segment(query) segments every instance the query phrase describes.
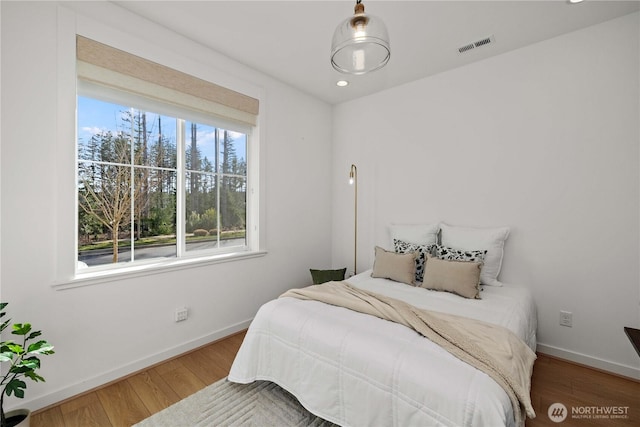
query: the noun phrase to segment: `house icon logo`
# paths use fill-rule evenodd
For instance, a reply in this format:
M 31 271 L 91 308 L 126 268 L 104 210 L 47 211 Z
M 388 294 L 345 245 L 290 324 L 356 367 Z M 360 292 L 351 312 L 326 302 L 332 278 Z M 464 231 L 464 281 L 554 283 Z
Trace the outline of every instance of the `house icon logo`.
M 548 416 L 550 420 L 556 423 L 561 423 L 567 418 L 568 414 L 567 408 L 561 403 L 553 403 L 548 409 Z

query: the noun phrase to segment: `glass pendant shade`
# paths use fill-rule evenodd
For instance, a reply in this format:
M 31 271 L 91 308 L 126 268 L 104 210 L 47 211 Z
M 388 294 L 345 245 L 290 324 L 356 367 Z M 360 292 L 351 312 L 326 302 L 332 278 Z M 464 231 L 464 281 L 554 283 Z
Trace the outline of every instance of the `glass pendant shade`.
M 332 41 L 331 58 L 332 65 L 338 72 L 357 75 L 363 74 L 382 68 L 390 59 L 390 48 L 389 39 L 386 27 L 379 18 L 364 13 L 364 5 L 357 3 L 354 16 L 343 21 L 335 30 Z

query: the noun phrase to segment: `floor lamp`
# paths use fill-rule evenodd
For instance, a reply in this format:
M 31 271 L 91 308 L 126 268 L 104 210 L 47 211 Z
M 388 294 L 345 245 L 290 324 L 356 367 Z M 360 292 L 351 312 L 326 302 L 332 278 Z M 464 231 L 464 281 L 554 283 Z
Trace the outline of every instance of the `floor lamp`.
M 357 241 L 358 219 L 357 213 L 358 207 L 358 193 L 357 172 L 357 168 L 353 163 L 350 168 L 349 179 L 349 184 L 354 186 L 354 249 L 354 275 L 357 274 Z

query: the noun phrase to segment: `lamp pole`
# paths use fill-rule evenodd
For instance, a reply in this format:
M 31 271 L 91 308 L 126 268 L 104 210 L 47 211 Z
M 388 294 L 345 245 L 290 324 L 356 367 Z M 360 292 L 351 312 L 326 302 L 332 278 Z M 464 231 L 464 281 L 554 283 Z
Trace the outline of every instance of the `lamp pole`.
M 358 194 L 357 171 L 357 167 L 352 163 L 350 170 L 349 177 L 349 181 L 350 185 L 354 185 L 354 275 L 357 274 L 357 237 L 358 221 L 357 217 L 358 205 Z

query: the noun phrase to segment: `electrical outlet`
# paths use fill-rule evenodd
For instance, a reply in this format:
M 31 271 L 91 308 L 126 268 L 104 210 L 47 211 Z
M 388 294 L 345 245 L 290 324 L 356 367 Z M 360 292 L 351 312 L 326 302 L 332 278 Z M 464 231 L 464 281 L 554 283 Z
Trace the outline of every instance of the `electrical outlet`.
M 185 306 L 181 308 L 177 308 L 175 312 L 175 321 L 178 322 L 182 321 L 187 320 L 188 316 L 188 310 Z
M 568 327 L 572 327 L 572 312 L 564 311 L 560 311 L 560 325 Z

